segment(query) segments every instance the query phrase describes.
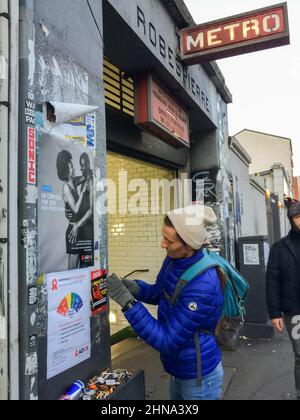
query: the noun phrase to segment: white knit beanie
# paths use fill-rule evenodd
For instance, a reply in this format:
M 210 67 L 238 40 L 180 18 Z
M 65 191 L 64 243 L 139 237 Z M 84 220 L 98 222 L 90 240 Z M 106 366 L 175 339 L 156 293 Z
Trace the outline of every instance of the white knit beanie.
M 182 238 L 185 243 L 195 250 L 199 250 L 202 246 L 207 237 L 206 227 L 217 222 L 217 218 L 212 208 L 206 206 L 198 205 L 194 205 L 188 207 L 171 211 L 167 215 L 172 223 L 178 235 Z

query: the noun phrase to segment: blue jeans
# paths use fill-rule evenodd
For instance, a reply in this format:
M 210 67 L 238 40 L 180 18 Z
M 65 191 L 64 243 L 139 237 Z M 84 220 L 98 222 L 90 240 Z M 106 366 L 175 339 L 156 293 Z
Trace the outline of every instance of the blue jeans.
M 170 389 L 170 399 L 174 401 L 191 400 L 222 400 L 222 391 L 224 372 L 221 362 L 214 371 L 208 375 L 204 376 L 202 380 L 202 385 L 199 387 L 197 379 L 187 380 L 182 380 L 174 378 L 171 378 Z

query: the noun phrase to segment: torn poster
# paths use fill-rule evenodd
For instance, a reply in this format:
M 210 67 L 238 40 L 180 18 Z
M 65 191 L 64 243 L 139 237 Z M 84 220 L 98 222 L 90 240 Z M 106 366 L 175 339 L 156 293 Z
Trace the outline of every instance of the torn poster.
M 44 129 L 51 135 L 64 140 L 70 140 L 81 144 L 90 148 L 94 148 L 96 135 L 96 118 L 95 111 L 99 108 L 89 106 L 73 104 L 69 104 L 54 102 L 48 102 L 43 105 L 44 125 Z

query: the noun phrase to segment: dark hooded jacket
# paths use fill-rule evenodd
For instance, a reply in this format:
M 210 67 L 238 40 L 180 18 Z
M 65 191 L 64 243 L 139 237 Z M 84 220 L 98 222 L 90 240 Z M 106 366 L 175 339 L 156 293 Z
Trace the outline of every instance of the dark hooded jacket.
M 293 228 L 288 236 L 276 243 L 271 249 L 268 266 L 266 288 L 267 303 L 270 319 L 275 319 L 282 318 L 283 315 L 291 316 L 300 315 L 300 233 Z

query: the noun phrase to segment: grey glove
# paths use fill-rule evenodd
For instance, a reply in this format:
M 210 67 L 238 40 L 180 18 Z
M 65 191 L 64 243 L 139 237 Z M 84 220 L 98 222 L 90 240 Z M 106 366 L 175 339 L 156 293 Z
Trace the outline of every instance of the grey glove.
M 140 286 L 134 281 L 122 278 L 122 281 L 125 286 L 133 296 L 137 299 L 139 295 L 140 291 Z
M 132 301 L 134 301 L 134 297 L 124 285 L 122 281 L 116 274 L 112 274 L 111 276 L 107 278 L 106 283 L 108 292 L 111 299 L 112 299 L 123 308 L 125 308 L 128 303 Z

